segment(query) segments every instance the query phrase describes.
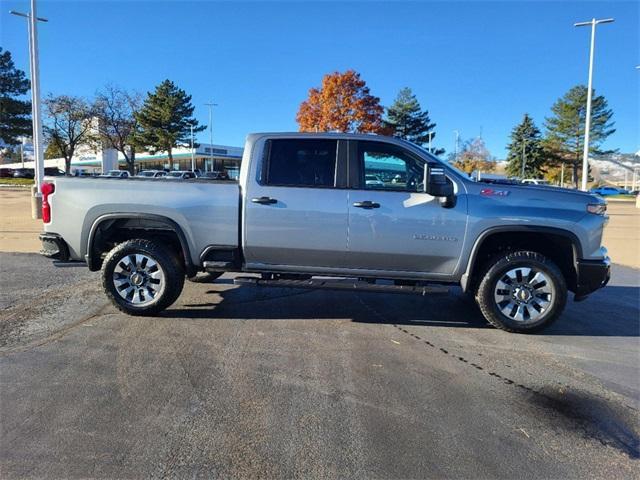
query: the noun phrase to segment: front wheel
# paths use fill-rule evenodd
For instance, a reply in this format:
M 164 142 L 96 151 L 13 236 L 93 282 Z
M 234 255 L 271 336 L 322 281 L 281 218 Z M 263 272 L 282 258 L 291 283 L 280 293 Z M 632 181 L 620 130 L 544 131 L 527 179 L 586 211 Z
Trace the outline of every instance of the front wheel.
M 185 275 L 184 270 L 176 255 L 168 249 L 151 241 L 140 239 L 135 239 L 119 244 L 108 253 L 103 263 L 102 272 L 103 289 L 113 304 L 120 310 L 131 315 L 154 315 L 171 305 L 179 296 L 183 288 Z
M 476 300 L 485 318 L 496 327 L 510 332 L 527 333 L 536 331 L 548 326 L 558 318 L 564 309 L 567 298 L 567 288 L 565 280 L 560 270 L 554 262 L 537 252 L 525 251 L 515 251 L 496 259 L 484 273 L 476 294 Z

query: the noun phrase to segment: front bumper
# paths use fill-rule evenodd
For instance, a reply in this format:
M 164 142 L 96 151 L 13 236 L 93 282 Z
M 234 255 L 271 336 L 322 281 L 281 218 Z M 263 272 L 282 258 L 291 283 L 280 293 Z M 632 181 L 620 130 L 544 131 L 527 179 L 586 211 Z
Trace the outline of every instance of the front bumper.
M 577 280 L 574 300 L 579 301 L 583 300 L 591 293 L 607 285 L 610 279 L 610 258 L 606 256 L 601 260 L 577 260 L 576 267 Z
M 42 233 L 39 237 L 42 243 L 42 248 L 39 253 L 45 256 L 62 261 L 69 261 L 69 250 L 67 245 L 60 235 L 52 233 Z

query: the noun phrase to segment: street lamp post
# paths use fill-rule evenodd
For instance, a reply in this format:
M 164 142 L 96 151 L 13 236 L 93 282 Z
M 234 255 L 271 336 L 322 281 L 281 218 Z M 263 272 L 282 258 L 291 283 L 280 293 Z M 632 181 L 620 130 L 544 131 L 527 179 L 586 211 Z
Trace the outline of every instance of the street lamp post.
M 523 141 L 522 152 L 521 178 L 523 181 L 525 177 L 525 172 L 526 160 L 525 151 L 526 141 Z
M 25 168 L 24 161 L 24 153 L 25 137 L 23 136 L 20 138 L 21 142 L 20 146 L 21 160 L 22 168 Z
M 213 132 L 212 123 L 213 107 L 218 106 L 218 104 L 213 102 L 205 103 L 205 105 L 209 107 L 209 122 L 210 144 L 210 159 L 212 171 L 213 171 L 213 164 L 214 160 L 213 155 Z
M 41 187 L 44 175 L 42 122 L 41 117 L 38 48 L 37 25 L 38 21 L 46 22 L 49 20 L 37 16 L 36 1 L 31 0 L 31 10 L 30 14 L 26 14 L 14 11 L 10 11 L 11 14 L 27 18 L 28 22 L 29 46 L 30 67 L 32 102 L 33 141 L 35 165 L 34 171 L 35 175 L 35 184 L 33 192 L 32 207 L 32 214 L 33 218 L 41 218 Z
M 459 136 L 459 132 L 458 130 L 454 130 L 455 136 L 455 148 L 454 161 L 456 161 L 457 163 L 458 157 L 458 152 Z
M 191 171 L 195 173 L 195 161 L 194 140 L 194 135 L 193 124 L 190 125 L 191 141 Z
M 587 103 L 585 129 L 582 172 L 582 179 L 581 190 L 587 191 L 588 171 L 589 139 L 590 135 L 592 98 L 592 85 L 594 54 L 596 25 L 603 23 L 610 23 L 614 21 L 614 18 L 600 19 L 591 18 L 592 20 L 585 22 L 579 22 L 574 24 L 575 27 L 587 26 L 591 26 L 591 39 L 590 44 L 589 67 L 588 82 Z

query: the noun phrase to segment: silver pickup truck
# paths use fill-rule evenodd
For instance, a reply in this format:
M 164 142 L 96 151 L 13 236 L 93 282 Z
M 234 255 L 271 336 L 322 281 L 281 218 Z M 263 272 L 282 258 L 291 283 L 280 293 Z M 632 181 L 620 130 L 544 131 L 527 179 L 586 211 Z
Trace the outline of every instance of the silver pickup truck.
M 607 220 L 605 201 L 591 194 L 552 187 L 492 184 L 475 181 L 416 145 L 394 138 L 369 135 L 335 134 L 277 133 L 248 135 L 238 183 L 197 179 L 175 182 L 137 178 L 122 180 L 78 178 L 48 178 L 43 189 L 43 255 L 62 260 L 84 261 L 92 271 L 101 269 L 104 291 L 118 309 L 132 315 L 154 315 L 171 305 L 180 295 L 185 279 L 201 272 L 246 272 L 258 275 L 237 276 L 238 283 L 309 288 L 331 288 L 364 291 L 427 293 L 456 284 L 475 298 L 484 316 L 493 325 L 508 331 L 531 332 L 550 324 L 562 313 L 570 290 L 578 301 L 607 284 L 611 265 L 600 240 Z

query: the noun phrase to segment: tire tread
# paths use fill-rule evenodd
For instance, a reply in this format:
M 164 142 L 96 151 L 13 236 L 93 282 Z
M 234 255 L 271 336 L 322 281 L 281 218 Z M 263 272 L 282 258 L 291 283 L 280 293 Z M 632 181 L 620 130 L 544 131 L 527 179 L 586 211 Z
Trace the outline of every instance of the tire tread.
M 173 304 L 181 294 L 184 285 L 185 273 L 184 268 L 175 254 L 165 246 L 159 245 L 152 241 L 144 239 L 131 239 L 119 244 L 108 253 L 104 260 L 101 273 L 103 290 L 114 306 L 125 314 L 136 316 L 153 316 Z M 160 262 L 162 267 L 165 271 L 165 292 L 163 296 L 157 303 L 144 307 L 131 308 L 122 303 L 122 299 L 113 293 L 109 284 L 111 275 L 106 272 L 115 261 L 114 259 L 120 257 L 125 250 L 141 251 L 150 255 Z
M 533 333 L 549 326 L 559 318 L 566 304 L 567 294 L 566 282 L 560 269 L 554 262 L 538 252 L 525 250 L 519 250 L 496 256 L 486 264 L 485 270 L 482 274 L 480 283 L 476 291 L 475 299 L 485 319 L 494 327 L 511 333 Z M 541 264 L 552 273 L 556 281 L 556 295 L 558 299 L 553 307 L 555 310 L 540 324 L 524 328 L 518 328 L 505 323 L 496 312 L 493 307 L 493 290 L 492 286 L 495 274 L 511 263 L 526 261 Z

